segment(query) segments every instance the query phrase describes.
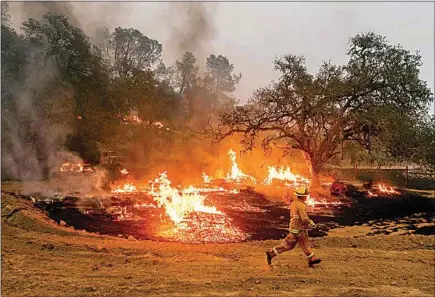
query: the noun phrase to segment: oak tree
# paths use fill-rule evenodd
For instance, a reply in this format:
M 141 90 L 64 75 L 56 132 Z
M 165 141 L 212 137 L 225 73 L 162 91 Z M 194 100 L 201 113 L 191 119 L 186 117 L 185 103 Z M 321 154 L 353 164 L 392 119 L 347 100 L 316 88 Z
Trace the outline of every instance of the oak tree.
M 433 99 L 433 95 L 426 83 L 419 78 L 421 57 L 418 53 L 412 53 L 399 45 L 392 45 L 384 37 L 371 32 L 351 37 L 347 54 L 349 58 L 347 65 L 340 66 L 327 62 L 322 65 L 316 75 L 310 74 L 306 69 L 304 56 L 287 55 L 275 61 L 275 69 L 281 73 L 279 79 L 270 86 L 258 89 L 247 103 L 221 115 L 219 126 L 206 129 L 219 141 L 236 133 L 244 134 L 243 144 L 247 150 L 255 147 L 257 140 L 261 139 L 262 147 L 267 150 L 274 144 L 280 141 L 285 143 L 289 150 L 297 149 L 302 151 L 312 170 L 313 186 L 319 183 L 318 175 L 326 161 L 339 154 L 343 142 L 353 141 L 370 150 L 373 139 L 381 137 L 387 132 L 382 124 L 384 109 L 393 109 L 398 114 L 413 118 L 427 112 L 428 105 Z

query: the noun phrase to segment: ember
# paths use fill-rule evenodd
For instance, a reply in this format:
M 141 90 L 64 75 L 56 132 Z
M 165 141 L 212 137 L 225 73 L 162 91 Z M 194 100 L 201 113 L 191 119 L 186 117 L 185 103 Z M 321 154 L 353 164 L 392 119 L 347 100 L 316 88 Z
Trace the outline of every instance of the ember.
M 127 207 L 121 207 L 117 206 L 112 209 L 112 213 L 116 216 L 115 221 L 119 221 L 124 220 L 133 219 L 134 215 L 132 212 L 127 211 Z
M 195 243 L 218 242 L 236 242 L 246 240 L 248 236 L 236 228 L 232 226 L 229 218 L 225 214 L 214 213 L 194 212 L 185 218 L 179 223 L 178 223 L 174 229 L 165 232 L 165 237 L 169 238 L 173 238 L 183 242 Z

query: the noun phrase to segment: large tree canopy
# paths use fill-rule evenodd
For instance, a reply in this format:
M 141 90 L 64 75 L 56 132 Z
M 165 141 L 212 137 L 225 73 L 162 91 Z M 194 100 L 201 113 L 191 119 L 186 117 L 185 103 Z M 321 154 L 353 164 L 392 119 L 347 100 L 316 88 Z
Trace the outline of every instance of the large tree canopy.
M 227 109 L 232 109 L 236 102 L 232 95 L 235 89 L 241 78 L 241 74 L 234 74 L 234 65 L 230 63 L 227 57 L 220 55 L 216 55 L 218 56 L 212 54 L 207 58 L 206 63 L 206 71 L 204 79 L 204 86 L 209 93 L 214 97 L 216 106 L 221 106 Z
M 197 78 L 199 68 L 196 64 L 196 60 L 194 56 L 191 52 L 186 52 L 183 56 L 181 61 L 175 61 L 176 86 L 175 86 L 178 90 L 179 94 L 183 94 L 184 92 L 189 90 L 197 85 L 198 76 Z
M 162 51 L 162 45 L 157 41 L 149 38 L 136 29 L 131 28 L 127 29 L 118 27 L 114 31 L 110 36 L 109 42 L 114 61 L 114 70 L 119 77 L 131 76 L 141 71 L 148 70 L 160 59 Z
M 262 138 L 262 145 L 266 150 L 278 141 L 284 141 L 290 149 L 298 149 L 304 152 L 307 160 L 311 162 L 313 174 L 317 175 L 326 161 L 339 153 L 344 141 L 355 141 L 370 150 L 373 138 L 378 138 L 389 132 L 383 124 L 383 114 L 388 110 L 393 111 L 396 115 L 417 119 L 419 115 L 427 113 L 428 104 L 433 100 L 433 94 L 424 81 L 419 79 L 419 69 L 422 60 L 418 53 L 412 53 L 399 45 L 392 45 L 383 37 L 370 32 L 357 35 L 350 40 L 350 47 L 347 53 L 349 60 L 347 65 L 341 66 L 334 65 L 329 62 L 323 64 L 316 75 L 308 73 L 303 57 L 287 55 L 275 61 L 275 69 L 281 73 L 279 80 L 268 87 L 258 89 L 248 103 L 222 115 L 218 127 L 210 131 L 219 141 L 235 133 L 243 133 L 245 149 L 253 149 L 258 138 Z

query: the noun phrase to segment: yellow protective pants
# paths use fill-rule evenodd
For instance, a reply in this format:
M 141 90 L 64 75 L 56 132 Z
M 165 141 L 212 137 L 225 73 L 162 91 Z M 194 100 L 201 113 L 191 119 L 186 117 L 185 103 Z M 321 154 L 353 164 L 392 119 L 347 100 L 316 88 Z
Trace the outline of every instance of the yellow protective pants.
M 272 248 L 273 254 L 271 255 L 276 256 L 284 252 L 291 250 L 297 245 L 298 243 L 301 248 L 307 257 L 307 258 L 311 258 L 314 254 L 311 249 L 311 246 L 309 240 L 307 231 L 299 231 L 299 233 L 294 233 L 291 231 L 282 242 L 278 245 Z

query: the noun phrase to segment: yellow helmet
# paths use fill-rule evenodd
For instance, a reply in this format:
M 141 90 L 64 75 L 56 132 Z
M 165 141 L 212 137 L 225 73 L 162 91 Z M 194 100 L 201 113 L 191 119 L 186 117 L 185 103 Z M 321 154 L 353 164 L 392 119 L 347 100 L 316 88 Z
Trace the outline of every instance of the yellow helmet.
M 300 187 L 296 189 L 295 188 L 294 194 L 299 197 L 305 197 L 309 195 L 308 189 L 305 187 Z

